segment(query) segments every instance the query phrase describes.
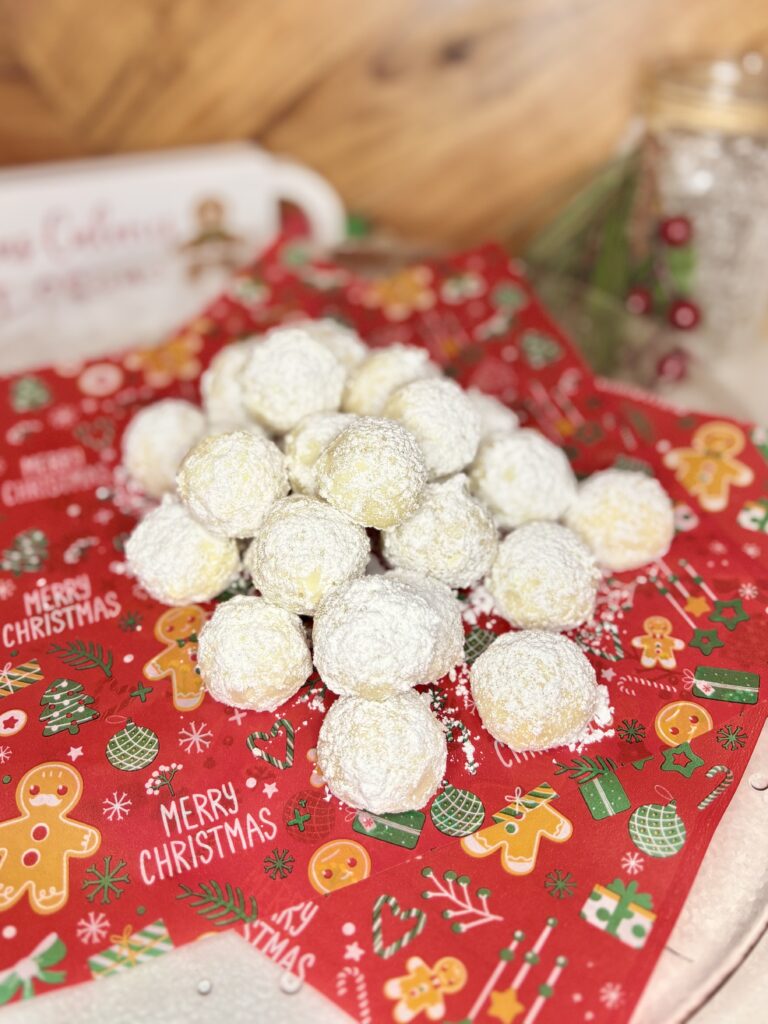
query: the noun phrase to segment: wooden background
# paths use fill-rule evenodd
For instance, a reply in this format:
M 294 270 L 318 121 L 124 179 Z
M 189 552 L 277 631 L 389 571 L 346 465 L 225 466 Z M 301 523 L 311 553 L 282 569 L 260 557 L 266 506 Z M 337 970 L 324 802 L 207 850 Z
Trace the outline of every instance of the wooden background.
M 632 112 L 639 75 L 650 60 L 670 54 L 754 49 L 768 54 L 768 0 L 0 0 L 0 160 L 8 164 L 247 137 L 313 165 L 335 184 L 349 205 L 410 238 L 453 243 L 493 236 L 520 239 L 541 223 L 617 144 Z

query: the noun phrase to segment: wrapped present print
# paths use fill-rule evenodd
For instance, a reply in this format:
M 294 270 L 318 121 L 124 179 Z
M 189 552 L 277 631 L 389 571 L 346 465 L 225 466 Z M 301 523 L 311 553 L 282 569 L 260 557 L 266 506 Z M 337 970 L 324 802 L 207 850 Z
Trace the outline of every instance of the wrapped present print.
M 764 533 L 768 533 L 768 497 L 763 497 L 753 500 L 749 500 L 745 502 L 737 517 L 739 525 L 745 529 L 755 532 Z
M 23 1000 L 34 997 L 36 993 L 35 981 L 40 985 L 57 985 L 66 981 L 66 971 L 54 968 L 63 960 L 67 952 L 66 946 L 57 933 L 52 932 L 39 942 L 32 951 L 14 966 L 0 974 L 0 1005 L 8 1004 L 18 993 Z
M 696 696 L 713 700 L 724 701 L 746 704 L 757 704 L 759 693 L 760 676 L 756 673 L 709 666 L 700 666 L 695 669 L 692 693 Z
M 634 881 L 626 884 L 620 879 L 615 879 L 609 886 L 595 884 L 580 913 L 581 918 L 598 928 L 617 938 L 623 943 L 634 948 L 639 949 L 643 947 L 653 926 L 656 916 L 652 909 L 653 903 L 650 894 L 638 892 L 638 883 Z
M 93 978 L 101 978 L 120 971 L 132 968 L 142 963 L 149 962 L 173 949 L 173 944 L 163 919 L 159 919 L 134 933 L 128 924 L 122 934 L 111 936 L 112 944 L 105 950 L 88 958 L 88 964 Z
M 617 814 L 630 808 L 631 803 L 620 781 L 614 772 L 607 771 L 590 781 L 584 783 L 579 786 L 579 790 L 588 808 L 593 819 L 600 820 Z
M 418 842 L 425 820 L 425 815 L 421 812 L 417 811 L 389 814 L 376 814 L 366 811 L 359 811 L 353 822 L 353 830 L 359 833 L 405 849 L 413 849 Z
M 43 675 L 40 668 L 39 662 L 36 658 L 32 658 L 27 661 L 17 665 L 12 665 L 9 661 L 0 671 L 0 698 L 12 695 L 24 689 L 30 685 L 43 679 Z

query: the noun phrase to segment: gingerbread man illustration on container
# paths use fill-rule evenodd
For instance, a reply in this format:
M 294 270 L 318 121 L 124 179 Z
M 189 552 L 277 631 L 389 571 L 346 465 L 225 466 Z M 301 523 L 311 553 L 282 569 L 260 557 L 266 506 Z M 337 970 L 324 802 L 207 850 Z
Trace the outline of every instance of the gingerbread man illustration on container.
M 202 679 L 196 669 L 197 647 L 197 638 L 206 618 L 205 610 L 195 605 L 167 609 L 162 613 L 155 624 L 154 635 L 158 641 L 167 645 L 162 651 L 145 664 L 142 671 L 146 678 L 152 681 L 170 677 L 174 707 L 182 712 L 192 711 L 200 705 L 205 695 Z
M 384 986 L 384 993 L 386 997 L 397 1001 L 393 1011 L 393 1019 L 399 1024 L 407 1024 L 422 1012 L 430 1021 L 442 1020 L 446 1011 L 444 996 L 459 991 L 465 986 L 468 975 L 465 965 L 457 958 L 450 956 L 442 957 L 431 968 L 420 956 L 413 956 L 406 961 L 405 968 L 408 974 L 388 980 Z
M 676 478 L 689 494 L 697 498 L 701 507 L 708 511 L 721 511 L 727 507 L 732 486 L 747 486 L 752 483 L 754 476 L 752 469 L 735 457 L 744 450 L 746 440 L 743 431 L 734 424 L 723 421 L 711 421 L 698 427 L 692 437 L 690 446 L 670 450 L 664 457 L 664 464 L 675 471 Z
M 541 839 L 561 843 L 569 840 L 574 829 L 571 821 L 550 804 L 558 795 L 549 783 L 545 782 L 526 794 L 517 793 L 512 802 L 492 816 L 493 824 L 461 839 L 462 848 L 471 857 L 482 858 L 499 851 L 502 869 L 513 875 L 525 875 L 534 870 Z
M 69 892 L 69 857 L 89 857 L 100 847 L 101 835 L 98 829 L 68 817 L 82 797 L 83 780 L 76 768 L 64 763 L 50 762 L 38 765 L 27 772 L 17 786 L 15 797 L 20 816 L 0 823 L 0 913 L 12 907 L 28 892 L 31 909 L 39 915 L 53 914 L 66 904 Z
M 683 641 L 671 635 L 673 627 L 671 621 L 663 616 L 650 616 L 643 621 L 644 634 L 633 638 L 631 642 L 633 647 L 641 651 L 640 661 L 643 667 L 652 668 L 658 665 L 668 671 L 676 667 L 675 651 L 683 650 L 685 646 Z

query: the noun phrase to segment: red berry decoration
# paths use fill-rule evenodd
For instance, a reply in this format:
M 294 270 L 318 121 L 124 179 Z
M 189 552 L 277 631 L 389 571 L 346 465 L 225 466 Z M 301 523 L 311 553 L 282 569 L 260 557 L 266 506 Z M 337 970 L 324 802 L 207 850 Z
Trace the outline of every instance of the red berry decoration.
M 698 326 L 701 318 L 699 309 L 692 301 L 680 299 L 672 302 L 668 310 L 667 316 L 670 323 L 675 327 L 681 330 L 690 330 Z
M 689 360 L 689 356 L 687 352 L 681 349 L 676 349 L 662 356 L 658 362 L 656 367 L 658 379 L 663 381 L 676 382 L 683 380 L 687 377 Z
M 691 240 L 693 232 L 692 224 L 688 218 L 681 216 L 677 216 L 668 218 L 662 221 L 659 227 L 659 233 L 661 238 L 667 245 L 675 247 L 687 245 Z
M 632 287 L 626 297 L 625 306 L 629 313 L 636 315 L 644 315 L 650 312 L 652 305 L 652 297 L 651 293 L 648 289 L 641 287 Z

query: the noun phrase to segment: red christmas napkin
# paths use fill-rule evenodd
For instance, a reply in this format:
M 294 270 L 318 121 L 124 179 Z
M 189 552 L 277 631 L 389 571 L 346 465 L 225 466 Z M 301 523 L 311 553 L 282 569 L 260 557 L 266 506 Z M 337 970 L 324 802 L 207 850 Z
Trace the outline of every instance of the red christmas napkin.
M 766 439 L 746 426 L 677 411 L 596 381 L 538 303 L 518 266 L 493 246 L 403 270 L 383 281 L 363 281 L 345 269 L 311 260 L 302 239 L 286 238 L 201 315 L 158 349 L 20 376 L 0 382 L 0 610 L 0 1003 L 127 970 L 204 935 L 231 926 L 296 977 L 318 987 L 362 1021 L 626 1021 L 686 897 L 708 843 L 747 762 L 765 715 L 759 676 L 766 654 Z M 196 399 L 200 371 L 223 344 L 301 314 L 334 316 L 355 326 L 370 344 L 419 343 L 463 384 L 493 392 L 565 447 L 580 475 L 617 463 L 657 474 L 677 502 L 678 533 L 669 556 L 642 570 L 605 579 L 595 620 L 571 634 L 592 659 L 616 711 L 613 731 L 582 749 L 518 756 L 489 739 L 472 707 L 465 667 L 428 690 L 449 737 L 447 785 L 424 811 L 389 816 L 355 812 L 329 798 L 313 773 L 313 747 L 331 696 L 316 678 L 276 714 L 233 711 L 206 697 L 195 669 L 196 638 L 212 606 L 170 609 L 153 602 L 125 572 L 122 545 L 144 503 L 118 468 L 120 433 L 137 407 L 169 394 Z M 471 662 L 505 626 L 479 592 L 464 594 L 467 662 Z

